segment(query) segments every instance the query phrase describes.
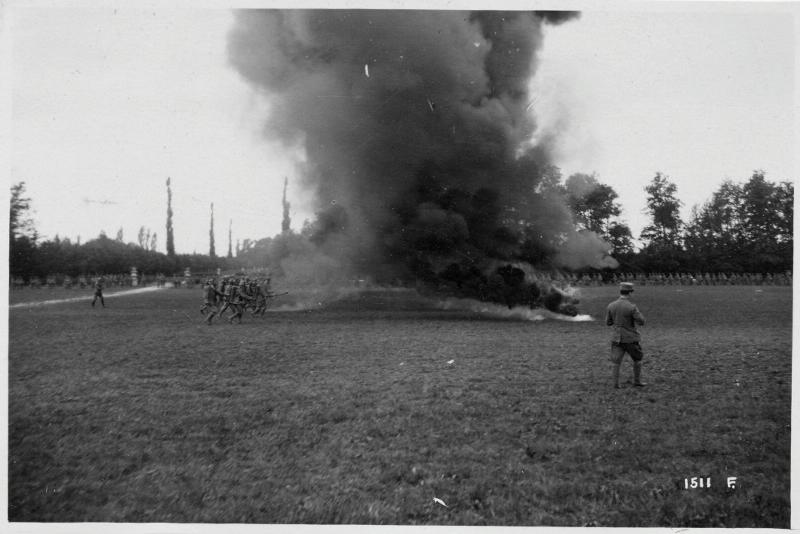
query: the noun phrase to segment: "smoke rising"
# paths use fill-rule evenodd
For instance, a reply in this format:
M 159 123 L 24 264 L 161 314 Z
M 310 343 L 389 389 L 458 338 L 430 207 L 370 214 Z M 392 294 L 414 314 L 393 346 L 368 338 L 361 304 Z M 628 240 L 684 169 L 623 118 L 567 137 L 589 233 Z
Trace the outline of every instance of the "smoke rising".
M 510 265 L 520 262 L 543 267 L 596 265 L 603 256 L 602 243 L 575 232 L 569 211 L 548 190 L 551 170 L 545 145 L 530 146 L 536 124 L 531 113 L 528 86 L 535 71 L 544 23 L 560 23 L 576 16 L 574 12 L 475 12 L 433 11 L 247 10 L 238 12 L 229 37 L 229 60 L 240 74 L 271 101 L 271 112 L 264 132 L 289 144 L 305 146 L 304 187 L 313 192 L 318 213 L 311 239 L 319 254 L 343 273 L 367 274 L 377 279 L 419 280 L 434 288 L 445 286 L 460 294 L 503 302 L 510 289 L 531 293 L 523 271 Z

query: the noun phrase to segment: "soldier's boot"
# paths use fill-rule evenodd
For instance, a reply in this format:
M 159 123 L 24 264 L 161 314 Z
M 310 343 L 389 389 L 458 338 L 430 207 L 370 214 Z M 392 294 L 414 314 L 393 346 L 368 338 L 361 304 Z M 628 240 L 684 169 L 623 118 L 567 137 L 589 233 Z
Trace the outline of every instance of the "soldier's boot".
M 620 363 L 613 364 L 613 384 L 615 389 L 619 389 L 620 387 L 619 381 L 620 369 Z
M 634 378 L 634 386 L 642 387 L 646 385 L 641 380 L 641 376 L 642 362 L 634 362 L 633 366 Z

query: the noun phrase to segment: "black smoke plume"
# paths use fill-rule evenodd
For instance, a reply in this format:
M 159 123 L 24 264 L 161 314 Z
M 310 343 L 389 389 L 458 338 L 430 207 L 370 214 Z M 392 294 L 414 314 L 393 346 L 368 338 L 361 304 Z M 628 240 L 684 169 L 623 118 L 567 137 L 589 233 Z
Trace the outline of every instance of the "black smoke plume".
M 572 12 L 472 12 L 438 11 L 240 10 L 229 36 L 229 59 L 238 72 L 269 99 L 271 112 L 264 131 L 292 145 L 301 144 L 305 148 L 304 186 L 314 192 L 318 216 L 311 241 L 343 271 L 382 280 L 401 279 L 478 298 L 527 305 L 541 299 L 540 289 L 526 279 L 525 266 L 559 267 L 559 252 L 587 246 L 604 246 L 582 238 L 577 246 L 570 213 L 553 193 L 546 147 L 530 144 L 535 127 L 528 85 L 534 76 L 544 23 L 559 23 L 577 15 Z M 593 262 L 601 263 L 602 251 L 581 252 Z

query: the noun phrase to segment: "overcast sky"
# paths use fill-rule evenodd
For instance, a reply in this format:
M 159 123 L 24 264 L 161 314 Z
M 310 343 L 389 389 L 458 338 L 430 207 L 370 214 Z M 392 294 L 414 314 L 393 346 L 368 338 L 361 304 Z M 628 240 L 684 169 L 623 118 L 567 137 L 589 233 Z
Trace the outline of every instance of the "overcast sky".
M 678 185 L 678 197 L 684 201 L 683 218 L 688 221 L 692 205 L 704 203 L 725 178 L 744 182 L 755 169 L 763 169 L 772 182 L 797 179 L 796 92 L 794 85 L 796 44 L 792 17 L 762 11 L 757 4 L 746 12 L 733 12 L 714 5 L 705 12 L 585 12 L 576 22 L 553 27 L 546 34 L 541 66 L 534 86 L 540 97 L 535 108 L 543 127 L 559 130 L 557 162 L 566 175 L 575 172 L 596 172 L 600 180 L 613 186 L 619 194 L 624 214 L 637 235 L 646 222 L 644 187 L 660 170 Z
M 265 141 L 260 131 L 268 109 L 268 97 L 255 94 L 226 63 L 226 34 L 233 20 L 228 9 L 165 9 L 162 2 L 154 9 L 32 9 L 17 7 L 7 10 L 5 20 L 12 47 L 9 65 L 12 98 L 10 183 L 25 180 L 39 231 L 45 237 L 95 238 L 102 229 L 113 238 L 121 227 L 126 241 L 135 241 L 140 225 L 158 232 L 158 250 L 165 251 L 166 177 L 172 178 L 176 251 L 208 253 L 209 204 L 215 202 L 216 252 L 226 252 L 228 222 L 232 219 L 234 240 L 265 237 L 280 232 L 282 179 L 289 177 L 294 229 L 311 215 L 307 195 L 300 190 L 294 162 L 302 156 Z M 755 168 L 764 169 L 773 182 L 797 177 L 795 122 L 795 31 L 791 13 L 758 4 L 722 4 L 694 5 L 662 12 L 632 4 L 612 12 L 585 11 L 580 19 L 547 30 L 538 76 L 531 84 L 542 131 L 557 131 L 557 161 L 566 176 L 573 172 L 594 172 L 619 193 L 624 217 L 637 235 L 644 223 L 645 187 L 658 170 L 676 182 L 686 218 L 692 204 L 705 202 L 723 179 L 746 180 Z

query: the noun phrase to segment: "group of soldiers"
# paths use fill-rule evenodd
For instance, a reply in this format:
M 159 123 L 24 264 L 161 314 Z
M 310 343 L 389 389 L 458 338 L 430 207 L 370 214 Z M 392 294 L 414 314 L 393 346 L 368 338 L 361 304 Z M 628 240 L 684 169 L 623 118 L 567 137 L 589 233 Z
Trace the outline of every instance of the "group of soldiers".
M 285 294 L 272 292 L 270 276 L 264 279 L 251 279 L 247 277 L 235 278 L 225 276 L 219 283 L 213 278 L 208 279 L 203 288 L 204 302 L 200 309 L 200 314 L 205 315 L 207 324 L 211 324 L 214 317 L 218 316 L 222 317 L 224 312 L 231 310 L 227 320 L 232 323 L 236 320 L 240 324 L 245 311 L 249 311 L 252 316 L 263 316 L 266 311 L 269 299 Z

